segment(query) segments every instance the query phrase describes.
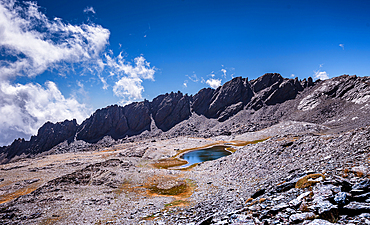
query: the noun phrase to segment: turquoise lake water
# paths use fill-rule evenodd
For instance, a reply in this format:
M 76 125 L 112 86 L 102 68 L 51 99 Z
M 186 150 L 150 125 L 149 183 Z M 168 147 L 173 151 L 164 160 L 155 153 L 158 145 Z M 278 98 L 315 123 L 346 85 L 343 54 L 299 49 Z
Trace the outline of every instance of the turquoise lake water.
M 201 149 L 189 152 L 186 153 L 179 157 L 181 158 L 189 162 L 188 163 L 188 164 L 181 166 L 183 167 L 187 167 L 192 165 L 196 163 L 213 160 L 214 160 L 231 154 L 233 154 L 225 149 L 229 147 L 227 146 L 213 146 L 213 147 Z

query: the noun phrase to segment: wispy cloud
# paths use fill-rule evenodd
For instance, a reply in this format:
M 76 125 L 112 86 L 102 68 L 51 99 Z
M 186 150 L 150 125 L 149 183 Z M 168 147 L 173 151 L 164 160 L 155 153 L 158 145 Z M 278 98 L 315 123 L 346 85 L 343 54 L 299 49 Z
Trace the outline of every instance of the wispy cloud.
M 344 51 L 344 44 L 339 44 L 339 45 Z
M 89 6 L 85 8 L 83 12 L 86 13 L 90 13 L 95 14 L 96 13 L 93 7 L 91 6 Z
M 107 83 L 106 79 L 99 74 L 98 75 L 98 76 L 103 85 L 102 89 L 103 88 L 105 90 L 107 90 L 109 86 Z
M 190 80 L 193 82 L 198 82 L 199 80 L 196 73 L 194 71 L 193 74 L 191 76 L 187 75 L 186 75 L 189 79 Z
M 221 79 L 215 79 L 211 78 L 207 80 L 206 83 L 211 87 L 215 89 L 221 85 Z
M 225 69 L 221 69 L 222 74 L 223 72 L 223 77 L 226 78 L 226 76 L 227 70 Z

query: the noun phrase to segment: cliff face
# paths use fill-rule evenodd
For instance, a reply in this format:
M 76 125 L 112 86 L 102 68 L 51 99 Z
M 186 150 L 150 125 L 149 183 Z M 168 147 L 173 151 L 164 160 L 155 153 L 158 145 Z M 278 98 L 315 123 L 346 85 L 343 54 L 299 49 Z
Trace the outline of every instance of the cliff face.
M 6 159 L 10 159 L 17 155 L 25 154 L 25 155 L 41 153 L 50 149 L 60 143 L 67 140 L 72 142 L 78 126 L 76 120 L 69 121 L 68 119 L 63 122 L 53 123 L 49 122 L 45 123 L 38 131 L 37 136 L 32 136 L 29 142 L 22 139 L 17 139 L 9 146 L 1 147 L 0 152 L 6 155 L 5 162 L 7 161 Z
M 210 88 L 203 89 L 193 96 L 184 95 L 179 92 L 160 95 L 152 100 L 132 103 L 123 107 L 115 105 L 98 110 L 78 126 L 76 120 L 60 122 L 55 124 L 48 122 L 39 129 L 38 134 L 27 141 L 23 139 L 17 139 L 9 146 L 0 147 L 0 159 L 3 163 L 17 155 L 25 154 L 26 155 L 44 152 L 64 141 L 82 140 L 93 144 L 108 135 L 115 139 L 140 134 L 144 131 L 150 131 L 153 123 L 164 132 L 168 131 L 181 122 L 188 119 L 194 114 L 202 115 L 209 119 L 216 119 L 220 122 L 224 122 L 234 115 L 244 110 L 257 111 L 288 102 L 290 99 L 299 101 L 296 105 L 285 107 L 283 114 L 293 113 L 297 120 L 302 120 L 309 115 L 313 117 L 320 113 L 320 121 L 324 121 L 328 108 L 325 104 L 339 105 L 344 103 L 359 104 L 365 104 L 370 102 L 370 79 L 366 77 L 349 76 L 345 75 L 328 80 L 313 82 L 312 78 L 301 80 L 283 78 L 279 73 L 269 73 L 249 82 L 247 78 L 237 77 L 227 82 L 215 90 Z

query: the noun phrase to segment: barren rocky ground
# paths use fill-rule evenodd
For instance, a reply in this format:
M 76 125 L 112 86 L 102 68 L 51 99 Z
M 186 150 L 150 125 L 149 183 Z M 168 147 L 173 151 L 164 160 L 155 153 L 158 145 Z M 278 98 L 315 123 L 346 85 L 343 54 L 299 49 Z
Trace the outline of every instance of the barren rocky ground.
M 1 223 L 6 224 L 195 224 L 199 223 L 208 224 L 278 224 L 299 223 L 319 218 L 343 224 L 369 222 L 368 206 L 370 180 L 368 180 L 369 168 L 370 127 L 332 135 L 326 127 L 303 122 L 285 122 L 260 131 L 234 136 L 217 136 L 210 139 L 182 137 L 156 141 L 150 140 L 116 145 L 92 151 L 46 155 L 33 159 L 27 159 L 1 166 L 0 174 L 1 180 Z M 155 166 L 171 159 L 180 149 L 193 148 L 222 143 L 234 144 L 235 153 L 217 160 L 205 162 L 187 170 L 161 169 Z M 348 204 L 359 204 L 359 209 L 344 210 L 333 200 L 338 193 L 346 193 Z M 304 188 L 295 187 L 298 179 L 310 174 L 320 174 L 311 185 Z M 366 182 L 366 187 L 357 192 L 353 186 Z M 322 206 L 314 200 L 318 197 L 322 202 L 327 201 L 330 206 Z M 324 195 L 319 191 L 326 187 Z M 308 206 L 301 210 L 303 202 Z M 262 142 L 254 143 L 257 139 Z
M 134 104 L 127 108 L 114 106 L 98 111 L 79 126 L 74 120 L 56 124 L 47 123 L 39 130 L 39 134 L 29 141 L 17 140 L 10 146 L 1 147 L 0 184 L 0 224 L 7 224 L 294 224 L 370 224 L 370 123 L 369 110 L 370 90 L 368 78 L 344 76 L 318 82 L 283 79 L 275 74 L 269 74 L 252 81 L 236 79 L 215 90 L 205 89 L 194 96 L 175 94 L 160 96 L 150 103 L 146 102 Z M 228 156 L 194 165 L 188 168 L 179 168 L 185 162 L 178 157 L 183 153 L 215 145 L 226 145 L 233 153 Z M 141 106 L 148 117 L 144 130 L 138 131 L 129 118 L 129 110 L 139 110 Z M 176 110 L 169 113 L 163 113 L 171 105 Z M 186 116 L 183 107 L 191 109 Z

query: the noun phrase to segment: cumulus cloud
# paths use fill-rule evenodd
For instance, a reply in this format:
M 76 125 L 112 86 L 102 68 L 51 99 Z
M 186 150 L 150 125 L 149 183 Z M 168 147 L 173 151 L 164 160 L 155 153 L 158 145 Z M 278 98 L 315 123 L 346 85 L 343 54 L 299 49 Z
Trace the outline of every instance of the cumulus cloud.
M 210 78 L 212 79 L 208 79 L 206 82 L 209 86 L 215 89 L 221 85 L 221 79 L 216 79 Z
M 90 61 L 97 58 L 107 44 L 110 32 L 99 25 L 74 25 L 63 23 L 60 19 L 50 20 L 38 10 L 38 6 L 33 2 L 25 2 L 25 7 L 19 7 L 15 1 L 1 1 L 0 8 L 0 46 L 11 59 L 1 61 L 0 76 L 6 77 L 17 75 L 30 76 L 35 76 L 50 68 L 57 66 L 57 63 L 64 62 L 74 63 Z
M 314 78 L 317 79 L 324 80 L 329 79 L 329 74 L 325 71 L 321 71 L 317 70 L 319 71 L 314 71 Z
M 75 73 L 75 68 L 82 68 L 82 73 L 92 76 L 97 75 L 103 85 L 103 89 L 108 89 L 107 79 L 103 74 L 113 74 L 107 78 L 119 80 L 114 84 L 113 90 L 114 94 L 126 100 L 141 99 L 143 90 L 142 81 L 146 79 L 154 80 L 155 68 L 150 66 L 143 56 L 135 58 L 134 64 L 125 61 L 121 53 L 116 58 L 107 48 L 110 31 L 102 26 L 93 23 L 77 25 L 63 22 L 60 18 L 49 19 L 41 12 L 35 2 L 31 2 L 11 0 L 0 0 L 0 51 L 1 55 L 0 62 L 0 111 L 2 115 L 0 119 L 0 145 L 9 144 L 16 137 L 26 137 L 36 134 L 38 128 L 47 121 L 56 122 L 76 118 L 80 123 L 92 111 L 86 105 L 78 102 L 75 97 L 64 97 L 55 83 L 49 81 L 42 85 L 33 83 L 19 84 L 13 83 L 18 76 L 32 78 L 48 70 L 67 77 L 69 73 Z M 96 13 L 92 7 L 86 7 L 84 13 Z M 84 91 L 83 82 L 77 82 L 80 92 Z
M 46 82 L 44 87 L 38 84 L 29 83 L 24 85 L 18 84 L 13 85 L 7 81 L 3 81 L 0 85 L 0 111 L 1 115 L 0 120 L 0 131 L 1 135 L 0 140 L 0 145 L 5 145 L 11 143 L 15 137 L 24 137 L 26 138 L 37 133 L 37 129 L 47 121 L 56 122 L 76 118 L 80 122 L 88 116 L 91 111 L 86 105 L 79 103 L 75 98 L 65 98 L 59 90 L 56 84 L 50 81 Z
M 111 73 L 117 75 L 119 79 L 113 87 L 113 91 L 116 96 L 123 98 L 122 101 L 124 103 L 128 103 L 134 100 L 142 99 L 142 93 L 144 89 L 142 85 L 143 80 L 150 80 L 154 81 L 155 67 L 151 67 L 149 62 L 147 62 L 143 56 L 136 57 L 134 61 L 134 66 L 130 62 L 126 62 L 122 55 L 114 59 L 107 55 L 106 54 L 107 64 L 109 67 Z

